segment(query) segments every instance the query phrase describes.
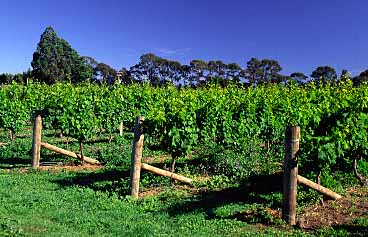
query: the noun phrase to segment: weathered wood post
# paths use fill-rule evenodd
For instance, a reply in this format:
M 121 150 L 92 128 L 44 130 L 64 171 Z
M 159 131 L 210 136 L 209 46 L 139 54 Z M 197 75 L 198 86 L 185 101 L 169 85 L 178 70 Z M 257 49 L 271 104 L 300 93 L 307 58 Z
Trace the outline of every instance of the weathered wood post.
M 123 122 L 121 122 L 119 128 L 120 137 L 121 136 L 123 136 L 124 125 Z
M 33 132 L 32 152 L 32 166 L 33 168 L 37 168 L 39 167 L 40 159 L 41 144 L 42 124 L 42 119 L 41 114 L 40 112 L 36 112 L 34 121 Z
M 134 134 L 134 138 L 133 145 L 131 160 L 130 184 L 131 188 L 131 196 L 134 198 L 138 198 L 139 188 L 140 176 L 141 168 L 142 154 L 144 138 L 143 131 L 143 127 L 144 117 L 140 116 L 139 115 L 136 119 Z
M 288 224 L 292 225 L 296 225 L 296 208 L 297 186 L 298 167 L 297 164 L 297 153 L 299 150 L 300 128 L 299 126 L 290 126 L 286 128 L 285 136 L 286 134 L 285 147 L 286 151 L 284 163 L 283 188 L 283 206 L 282 217 Z

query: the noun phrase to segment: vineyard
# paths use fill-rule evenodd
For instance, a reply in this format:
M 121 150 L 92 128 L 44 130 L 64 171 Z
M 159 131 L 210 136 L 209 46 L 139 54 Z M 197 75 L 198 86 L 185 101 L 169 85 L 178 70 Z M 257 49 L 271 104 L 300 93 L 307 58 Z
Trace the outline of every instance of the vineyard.
M 156 143 L 175 157 L 185 156 L 191 153 L 194 147 L 210 143 L 229 149 L 241 150 L 251 144 L 267 145 L 270 158 L 282 160 L 284 132 L 287 125 L 301 125 L 303 151 L 299 158 L 300 166 L 307 171 L 316 171 L 333 167 L 348 171 L 352 166 L 353 160 L 359 158 L 365 159 L 368 149 L 367 135 L 368 123 L 368 86 L 354 87 L 348 82 L 320 87 L 312 84 L 305 87 L 298 87 L 293 85 L 283 86 L 268 86 L 244 89 L 236 86 L 224 88 L 214 86 L 200 89 L 178 89 L 174 87 L 153 88 L 148 85 L 141 85 L 105 87 L 96 85 L 74 86 L 66 84 L 58 84 L 51 86 L 36 84 L 26 86 L 14 84 L 2 87 L 0 94 L 0 127 L 10 131 L 10 139 L 14 140 L 18 132 L 31 123 L 36 111 L 42 111 L 45 128 L 52 129 L 76 139 L 82 144 L 103 131 L 112 134 L 119 126 L 122 121 L 125 128 L 131 131 L 136 114 L 146 116 L 145 131 L 148 140 Z
M 109 193 L 98 198 L 107 203 L 111 194 L 115 203 L 123 202 L 124 211 L 153 213 L 158 208 L 167 209 L 169 213 L 183 213 L 194 207 L 185 205 L 197 197 L 187 197 L 179 191 L 170 191 L 152 199 L 146 198 L 138 202 L 144 206 L 135 209 L 131 205 L 132 201 L 115 195 L 127 195 L 129 177 L 125 176 L 130 160 L 129 153 L 136 116 L 144 115 L 144 159 L 148 161 L 157 154 L 159 162 L 166 162 L 166 157 L 170 159 L 171 170 L 175 169 L 175 161 L 179 161 L 178 172 L 199 180 L 192 185 L 196 188 L 212 189 L 240 187 L 246 193 L 242 183 L 256 176 L 269 175 L 273 180 L 275 172 L 280 171 L 285 154 L 285 127 L 298 125 L 301 129 L 300 151 L 297 156 L 300 174 L 314 180 L 324 177 L 327 187 L 335 189 L 339 181 L 334 180 L 334 173 L 342 174 L 339 179 L 359 178 L 354 181 L 344 180 L 345 184 L 366 182 L 363 177 L 367 175 L 368 129 L 368 85 L 357 87 L 349 80 L 337 84 L 317 85 L 312 83 L 300 87 L 292 83 L 285 85 L 268 85 L 245 88 L 234 84 L 224 88 L 215 85 L 199 88 L 153 87 L 148 84 L 118 85 L 110 86 L 87 84 L 78 85 L 66 84 L 47 85 L 35 83 L 27 85 L 14 84 L 2 86 L 0 92 L 0 159 L 25 157 L 30 165 L 30 131 L 36 114 L 41 114 L 45 140 L 58 141 L 63 148 L 71 146 L 83 154 L 83 146 L 88 155 L 119 171 L 100 171 L 95 174 L 65 174 L 57 175 L 68 181 L 51 181 L 64 186 L 75 185 L 90 188 L 78 190 L 72 195 L 81 196 L 80 192 L 93 199 L 95 194 L 89 193 L 89 189 Z M 238 203 L 239 192 L 229 189 L 234 197 L 226 205 L 210 198 L 193 205 L 208 206 L 217 212 L 215 219 L 222 219 L 223 211 L 232 215 L 245 206 L 253 213 L 261 212 L 260 217 L 245 220 L 255 222 L 278 223 L 266 208 L 277 206 L 280 201 L 279 193 L 254 194 L 250 191 L 244 199 L 268 201 L 266 207 Z M 235 228 L 235 235 L 242 224 L 226 222 L 205 222 L 197 227 L 206 235 L 219 228 Z M 144 174 L 141 180 L 144 195 L 159 184 L 170 187 L 171 182 L 152 175 Z M 298 198 L 301 207 L 316 202 L 316 194 L 302 190 Z M 21 173 L 12 173 L 8 180 L 1 183 L 4 187 L 12 183 L 17 186 L 22 185 Z M 47 190 L 56 188 L 48 183 L 51 176 L 36 173 L 38 179 Z M 191 216 L 188 221 L 193 227 L 199 217 Z M 125 136 L 119 136 L 118 129 L 123 124 Z M 16 142 L 25 138 L 28 130 L 27 145 Z M 92 178 L 106 183 L 90 184 Z M 211 180 L 201 181 L 202 176 L 210 176 Z M 120 181 L 105 182 L 118 176 Z M 73 223 L 82 223 L 88 225 L 77 218 Z M 6 217 L 0 215 L 0 220 L 5 223 Z M 51 154 L 43 152 L 41 159 Z M 148 228 L 140 234 L 151 233 Z M 101 155 L 100 146 L 106 148 Z M 58 206 L 52 199 L 50 205 Z M 149 222 L 155 228 L 163 229 Z M 218 199 L 225 198 L 219 194 Z M 112 202 L 111 209 L 116 208 Z M 71 205 L 78 205 L 71 201 Z

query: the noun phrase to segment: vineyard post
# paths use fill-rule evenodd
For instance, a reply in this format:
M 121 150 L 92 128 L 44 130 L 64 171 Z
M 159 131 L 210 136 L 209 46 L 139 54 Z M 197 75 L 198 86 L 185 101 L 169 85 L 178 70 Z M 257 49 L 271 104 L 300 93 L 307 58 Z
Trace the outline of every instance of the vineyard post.
M 297 153 L 299 150 L 300 128 L 299 126 L 288 126 L 285 133 L 286 138 L 285 143 L 285 148 L 286 150 L 284 162 L 283 188 L 283 204 L 282 217 L 288 224 L 292 225 L 296 225 L 296 208 L 297 186 L 298 167 L 297 164 Z
M 131 160 L 130 182 L 131 192 L 131 196 L 136 199 L 138 198 L 139 188 L 140 177 L 141 167 L 142 154 L 144 137 L 143 132 L 143 127 L 144 117 L 140 116 L 139 115 L 136 119 L 134 134 L 134 138 L 133 145 Z
M 40 112 L 36 112 L 34 121 L 33 132 L 32 152 L 32 166 L 33 168 L 37 168 L 39 167 L 40 159 L 41 144 L 42 124 L 42 119 L 41 114 Z
M 124 125 L 123 122 L 121 122 L 119 128 L 120 137 L 121 136 L 123 136 Z

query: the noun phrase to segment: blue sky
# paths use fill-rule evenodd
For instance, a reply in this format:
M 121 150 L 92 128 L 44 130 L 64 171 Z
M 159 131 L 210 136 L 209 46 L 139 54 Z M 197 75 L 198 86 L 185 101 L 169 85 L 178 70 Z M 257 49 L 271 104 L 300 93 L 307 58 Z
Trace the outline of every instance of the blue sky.
M 308 75 L 319 65 L 329 65 L 335 67 L 338 73 L 345 67 L 355 75 L 368 68 L 368 16 L 365 12 L 368 8 L 368 1 L 362 0 L 221 0 L 133 0 L 65 0 L 61 1 L 47 0 L 2 0 L 0 4 L 0 72 L 20 72 L 28 69 L 41 34 L 47 26 L 52 25 L 59 36 L 65 39 L 82 55 L 91 56 L 118 69 L 136 64 L 143 53 L 151 52 L 163 57 L 176 60 L 186 64 L 192 59 L 215 60 L 220 59 L 227 63 L 235 62 L 244 67 L 251 57 L 275 59 L 279 61 L 285 74 L 300 71 Z

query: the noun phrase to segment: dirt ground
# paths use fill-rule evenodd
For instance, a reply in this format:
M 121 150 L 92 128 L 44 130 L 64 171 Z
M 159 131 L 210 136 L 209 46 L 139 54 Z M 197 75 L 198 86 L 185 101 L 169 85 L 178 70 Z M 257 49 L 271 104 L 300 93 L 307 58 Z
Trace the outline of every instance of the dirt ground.
M 353 220 L 360 217 L 368 217 L 368 187 L 362 188 L 352 188 L 348 190 L 345 195 L 341 199 L 334 201 L 330 200 L 328 201 L 324 201 L 323 204 L 312 206 L 305 209 L 301 215 L 299 215 L 297 225 L 301 228 L 307 230 L 313 230 L 318 229 L 322 227 L 331 227 L 345 225 L 351 225 Z
M 99 165 L 93 165 L 86 164 L 82 165 L 40 165 L 38 169 L 44 171 L 60 172 L 63 171 L 93 171 L 98 170 L 103 168 L 105 166 Z M 33 168 L 28 167 L 26 168 L 21 168 L 20 167 L 19 172 L 26 173 Z

